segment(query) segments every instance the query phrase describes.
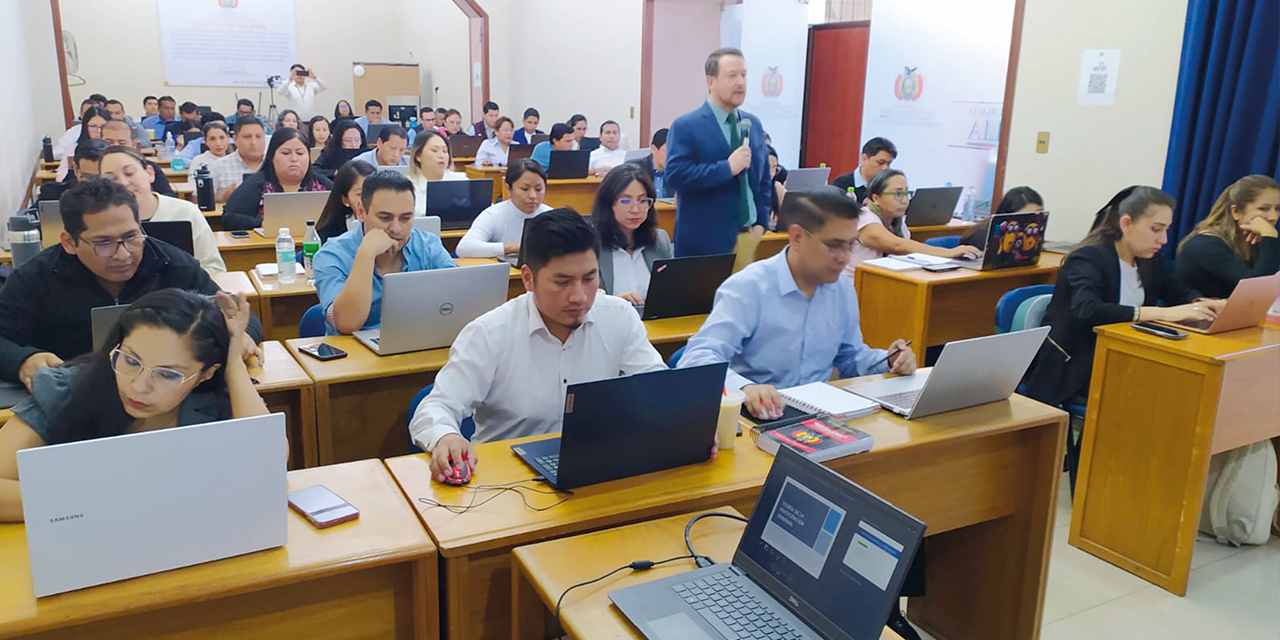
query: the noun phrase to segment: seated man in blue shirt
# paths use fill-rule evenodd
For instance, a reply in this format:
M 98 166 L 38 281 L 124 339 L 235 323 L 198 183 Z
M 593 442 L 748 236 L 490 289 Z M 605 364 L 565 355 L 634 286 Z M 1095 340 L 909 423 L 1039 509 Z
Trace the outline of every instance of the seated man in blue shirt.
M 550 169 L 550 156 L 552 151 L 573 151 L 574 135 L 574 129 L 565 123 L 557 123 L 551 128 L 550 139 L 536 144 L 531 154 L 531 159 L 539 163 L 545 171 Z
M 365 179 L 362 194 L 355 207 L 355 215 L 361 224 L 341 235 L 330 239 L 316 255 L 313 264 L 316 291 L 324 309 L 328 334 L 351 334 L 358 330 L 379 328 L 383 274 L 455 267 L 454 262 L 437 235 L 413 228 L 415 196 L 414 186 L 408 178 L 394 171 L 384 170 L 374 173 Z
M 712 313 L 690 342 L 679 363 L 680 368 L 728 361 L 727 386 L 744 391 L 749 412 L 758 419 L 781 418 L 784 405 L 776 389 L 829 380 L 833 366 L 842 378 L 880 373 L 913 374 L 916 368 L 915 354 L 901 339 L 894 342 L 889 351 L 868 348 L 861 336 L 858 305 L 854 286 L 843 272 L 858 237 L 858 205 L 832 187 L 812 191 L 790 193 L 781 206 L 779 229 L 788 233 L 788 247 L 771 258 L 753 263 L 724 282 L 717 291 Z

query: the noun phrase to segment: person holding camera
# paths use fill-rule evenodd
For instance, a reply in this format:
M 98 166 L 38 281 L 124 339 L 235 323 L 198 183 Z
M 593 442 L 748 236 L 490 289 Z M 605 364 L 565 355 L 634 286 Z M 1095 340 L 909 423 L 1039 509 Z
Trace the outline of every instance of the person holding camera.
M 320 113 L 315 108 L 315 96 L 326 89 L 324 83 L 308 68 L 300 64 L 291 65 L 288 81 L 280 84 L 275 90 L 284 97 L 285 107 L 295 110 L 304 121 Z

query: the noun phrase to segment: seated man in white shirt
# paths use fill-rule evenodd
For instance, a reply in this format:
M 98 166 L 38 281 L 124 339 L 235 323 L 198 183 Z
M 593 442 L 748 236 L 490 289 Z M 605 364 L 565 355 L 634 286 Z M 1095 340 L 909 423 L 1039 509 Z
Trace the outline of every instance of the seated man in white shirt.
M 612 168 L 624 162 L 626 151 L 620 147 L 620 127 L 615 121 L 609 120 L 602 124 L 600 130 L 600 146 L 590 153 L 589 169 L 594 175 L 603 176 Z
M 475 413 L 475 442 L 486 442 L 561 431 L 566 389 L 573 384 L 664 369 L 663 359 L 649 342 L 643 325 L 630 303 L 610 295 L 597 296 L 600 242 L 587 220 L 570 209 L 557 209 L 538 216 L 530 223 L 525 245 L 526 264 L 520 269 L 527 292 L 468 324 L 453 343 L 447 363 L 436 378 L 434 389 L 419 406 L 408 424 L 413 442 L 432 454 L 431 475 L 440 482 L 468 463 L 473 470 L 478 463 L 474 446 L 460 434 L 460 422 Z
M 360 160 L 374 166 L 409 166 L 409 156 L 405 154 L 408 147 L 408 135 L 404 128 L 398 125 L 391 125 L 383 128 L 379 134 L 375 148 L 364 152 L 356 156 L 353 160 Z

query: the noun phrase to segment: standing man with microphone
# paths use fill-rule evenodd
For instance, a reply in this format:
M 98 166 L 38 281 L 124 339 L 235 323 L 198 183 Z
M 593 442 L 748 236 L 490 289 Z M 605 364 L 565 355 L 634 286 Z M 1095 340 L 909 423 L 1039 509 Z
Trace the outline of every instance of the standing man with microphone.
M 735 272 L 749 264 L 770 217 L 773 191 L 762 125 L 757 118 L 739 109 L 745 98 L 747 78 L 744 54 L 736 48 L 722 48 L 711 53 L 704 64 L 709 98 L 699 109 L 681 116 L 671 125 L 668 137 L 669 149 L 664 177 L 677 194 L 677 215 L 675 229 L 675 256 L 688 256 L 736 253 Z

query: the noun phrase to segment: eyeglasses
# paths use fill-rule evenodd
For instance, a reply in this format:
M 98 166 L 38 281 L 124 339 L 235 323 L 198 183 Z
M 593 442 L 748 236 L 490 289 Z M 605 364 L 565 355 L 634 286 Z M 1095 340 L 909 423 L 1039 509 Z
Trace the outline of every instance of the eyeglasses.
M 199 374 L 199 372 L 188 375 L 173 369 L 162 367 L 146 367 L 136 358 L 122 351 L 117 347 L 110 352 L 110 360 L 111 368 L 116 374 L 130 378 L 135 378 L 145 372 L 150 372 L 150 381 L 158 387 L 173 389 L 179 387 Z
M 832 257 L 839 259 L 847 258 L 852 253 L 856 246 L 856 241 L 851 241 L 845 242 L 833 240 L 820 241 L 820 243 Z M 815 235 L 807 229 L 801 227 L 810 238 L 818 239 Z
M 118 251 L 120 246 L 124 247 L 128 253 L 136 253 L 144 247 L 147 236 L 144 234 L 137 234 L 118 240 L 110 240 L 95 242 L 90 242 L 79 236 L 76 238 L 89 244 L 93 249 L 95 254 L 100 257 L 107 258 L 114 256 Z
M 647 209 L 653 206 L 655 199 L 646 197 L 635 199 L 628 197 L 617 198 L 615 204 L 627 207 L 631 207 L 637 203 L 642 209 Z
M 887 196 L 892 197 L 898 200 L 910 200 L 911 196 L 911 192 L 903 190 L 897 190 L 899 191 L 885 192 L 884 195 Z

